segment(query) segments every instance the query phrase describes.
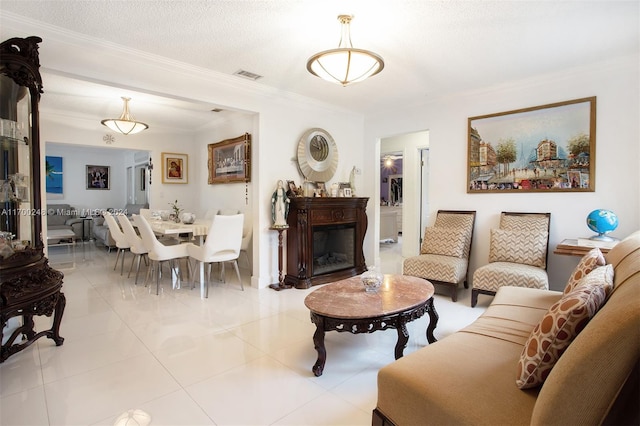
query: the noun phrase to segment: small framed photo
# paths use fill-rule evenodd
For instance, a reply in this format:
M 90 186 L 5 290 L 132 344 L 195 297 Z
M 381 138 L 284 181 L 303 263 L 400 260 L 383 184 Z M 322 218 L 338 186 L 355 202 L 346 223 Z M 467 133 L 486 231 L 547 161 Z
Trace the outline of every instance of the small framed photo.
M 344 197 L 352 197 L 352 190 L 349 186 L 349 188 L 344 188 L 343 191 Z
M 110 189 L 110 166 L 86 165 L 86 174 L 87 184 L 86 188 L 89 189 L 106 190 Z
M 184 184 L 188 183 L 188 154 L 172 153 L 168 153 L 162 152 L 162 183 L 174 184 Z
M 327 195 L 326 189 L 325 182 L 316 182 L 316 196 L 322 197 L 326 197 Z
M 287 180 L 287 189 L 286 193 L 289 198 L 299 196 L 299 189 L 296 185 L 294 181 L 291 180 Z

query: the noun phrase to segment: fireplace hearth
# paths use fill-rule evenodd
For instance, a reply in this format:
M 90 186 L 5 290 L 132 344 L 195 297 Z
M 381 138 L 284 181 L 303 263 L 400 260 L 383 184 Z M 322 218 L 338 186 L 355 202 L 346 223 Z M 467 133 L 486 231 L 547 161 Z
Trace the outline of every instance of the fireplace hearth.
M 355 224 L 348 224 L 346 225 L 323 225 L 313 227 L 313 275 L 320 275 L 344 269 L 355 267 Z
M 362 246 L 367 227 L 366 205 L 369 198 L 359 197 L 348 198 L 330 197 L 294 197 L 291 201 L 288 219 L 289 228 L 287 232 L 287 272 L 283 283 L 304 289 L 315 285 L 339 280 L 360 274 L 367 270 L 363 254 Z

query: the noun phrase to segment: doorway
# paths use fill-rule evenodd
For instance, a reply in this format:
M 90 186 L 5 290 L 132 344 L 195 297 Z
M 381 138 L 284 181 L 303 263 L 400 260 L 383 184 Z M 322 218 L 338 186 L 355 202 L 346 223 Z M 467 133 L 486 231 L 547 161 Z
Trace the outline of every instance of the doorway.
M 401 253 L 402 258 L 413 256 L 419 253 L 423 225 L 428 219 L 429 210 L 428 189 L 428 156 L 429 132 L 426 130 L 380 139 L 380 178 L 376 189 L 381 196 L 380 219 L 381 227 L 383 212 L 392 206 L 390 198 L 382 199 L 384 192 L 388 197 L 395 196 L 389 193 L 392 175 L 396 184 L 396 191 L 394 208 L 397 212 L 399 234 L 397 251 Z M 396 165 L 400 157 L 402 161 L 402 168 L 395 166 L 398 171 L 384 176 L 383 168 L 386 160 L 393 160 Z M 380 250 L 381 260 L 384 254 Z

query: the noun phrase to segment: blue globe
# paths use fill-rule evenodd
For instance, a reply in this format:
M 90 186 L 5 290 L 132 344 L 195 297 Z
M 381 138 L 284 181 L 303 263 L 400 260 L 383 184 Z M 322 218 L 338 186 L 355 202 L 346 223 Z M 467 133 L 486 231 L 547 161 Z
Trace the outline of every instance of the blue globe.
M 591 212 L 587 217 L 586 221 L 588 226 L 592 231 L 596 232 L 601 236 L 613 231 L 618 227 L 618 218 L 612 211 L 602 209 L 598 209 Z

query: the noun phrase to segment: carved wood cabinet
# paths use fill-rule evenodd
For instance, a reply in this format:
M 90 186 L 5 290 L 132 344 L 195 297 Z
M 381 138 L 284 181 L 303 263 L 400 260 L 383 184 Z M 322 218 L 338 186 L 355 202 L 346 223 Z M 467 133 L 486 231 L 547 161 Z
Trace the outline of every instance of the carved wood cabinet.
M 343 198 L 339 197 L 292 197 L 290 201 L 289 214 L 287 220 L 289 227 L 287 231 L 287 272 L 284 279 L 285 285 L 291 285 L 301 289 L 350 277 L 360 274 L 367 270 L 363 250 L 363 243 L 368 224 L 366 209 L 368 198 L 362 197 Z
M 0 339 L 1 343 L 0 362 L 30 345 L 41 337 L 52 338 L 56 345 L 61 345 L 64 340 L 58 333 L 66 301 L 61 291 L 63 274 L 51 268 L 45 256 L 42 235 L 41 180 L 38 103 L 42 92 L 42 82 L 39 70 L 38 45 L 42 40 L 38 37 L 11 38 L 0 44 Z M 52 328 L 38 332 L 35 328 L 33 319 L 35 315 L 54 315 Z

